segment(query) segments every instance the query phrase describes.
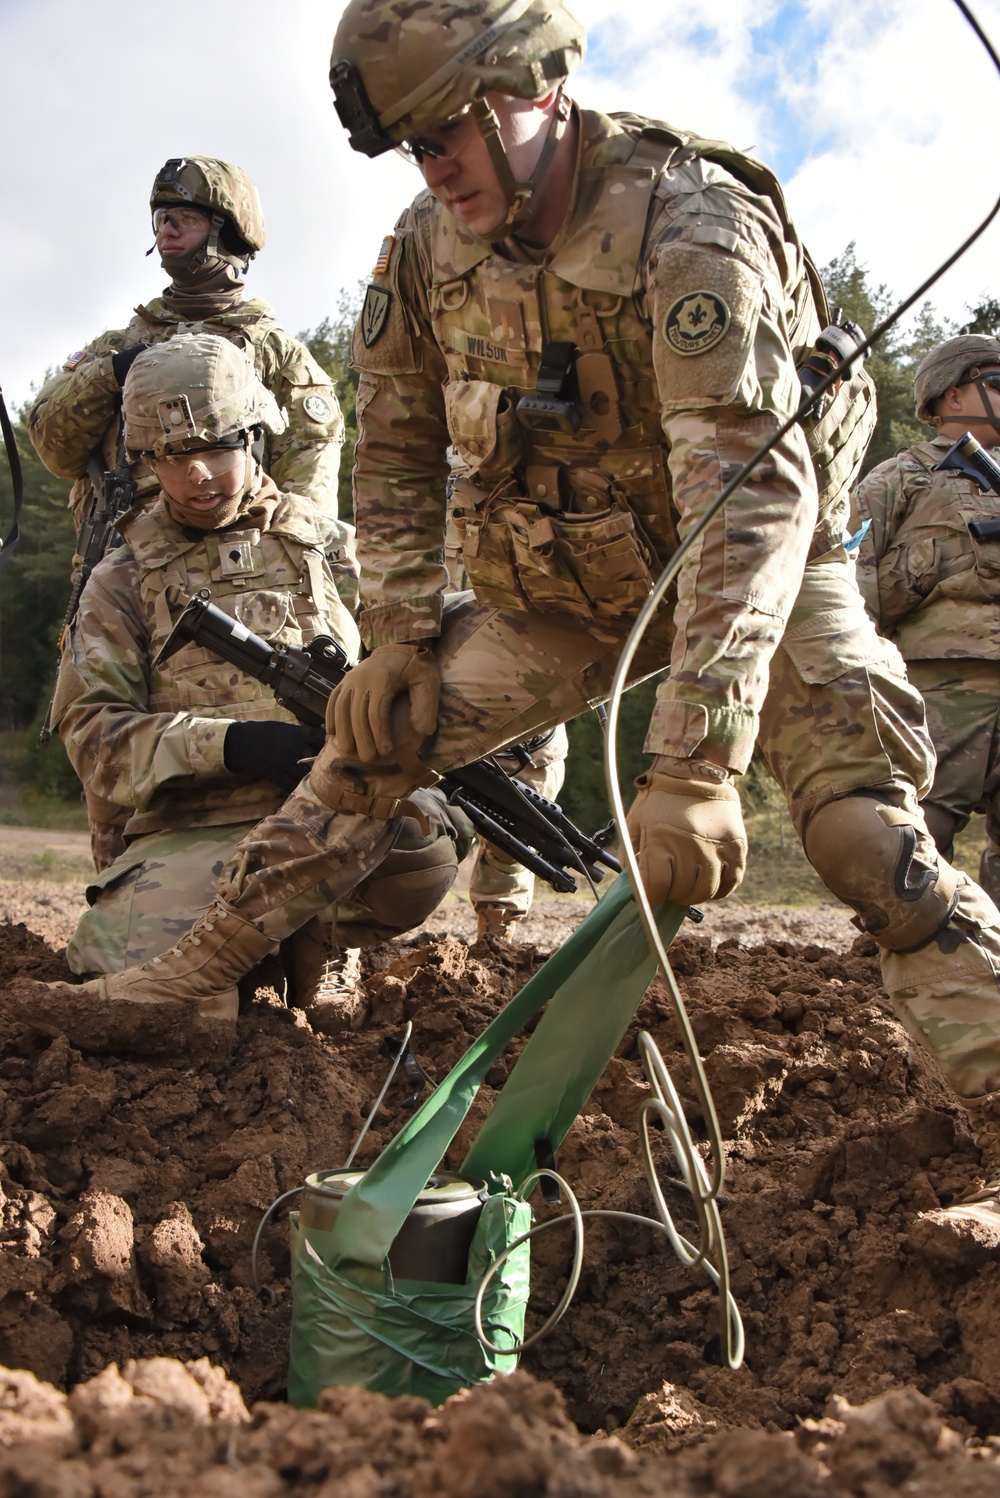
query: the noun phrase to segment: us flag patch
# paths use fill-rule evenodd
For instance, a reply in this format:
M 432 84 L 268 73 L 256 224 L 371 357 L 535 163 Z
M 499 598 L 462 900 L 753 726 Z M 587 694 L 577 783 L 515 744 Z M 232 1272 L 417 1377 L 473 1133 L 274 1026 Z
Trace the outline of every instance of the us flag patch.
M 383 239 L 380 250 L 373 269 L 373 274 L 384 274 L 388 269 L 391 259 L 394 242 L 394 235 L 388 235 Z
M 83 361 L 86 356 L 86 350 L 80 350 L 69 355 L 63 364 L 63 368 L 68 371 L 72 371 Z

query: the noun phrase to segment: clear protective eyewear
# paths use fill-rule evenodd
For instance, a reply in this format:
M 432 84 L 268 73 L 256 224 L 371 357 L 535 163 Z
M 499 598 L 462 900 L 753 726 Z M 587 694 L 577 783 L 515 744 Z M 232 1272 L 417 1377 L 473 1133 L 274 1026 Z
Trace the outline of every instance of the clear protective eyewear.
M 217 444 L 188 449 L 178 453 L 155 456 L 152 460 L 154 467 L 162 467 L 169 473 L 179 474 L 187 472 L 193 460 L 202 463 L 209 475 L 213 478 L 219 477 L 230 468 L 233 454 L 243 455 L 245 451 L 244 445 Z
M 208 215 L 197 209 L 176 205 L 155 207 L 152 214 L 153 231 L 158 234 L 163 224 L 168 223 L 180 231 L 204 227 L 208 225 Z
M 465 139 L 449 140 L 448 136 L 458 136 L 459 127 L 469 115 L 471 106 L 468 106 L 457 115 L 442 124 L 437 138 L 420 136 L 410 138 L 395 147 L 396 153 L 413 165 L 421 166 L 425 159 L 440 160 L 454 160 L 465 144 Z

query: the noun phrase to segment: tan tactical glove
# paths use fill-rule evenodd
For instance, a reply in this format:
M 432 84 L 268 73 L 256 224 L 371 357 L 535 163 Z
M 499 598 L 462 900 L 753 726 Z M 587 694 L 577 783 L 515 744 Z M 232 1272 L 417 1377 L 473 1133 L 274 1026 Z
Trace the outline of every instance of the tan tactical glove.
M 637 853 L 641 876 L 652 906 L 667 900 L 686 905 L 727 895 L 739 886 L 746 867 L 747 843 L 738 792 L 730 780 L 728 771 L 707 761 L 660 755 L 654 758 L 649 770 L 636 780 L 640 790 L 627 816 L 627 828 Z
M 397 747 L 392 728 L 392 707 L 397 698 L 404 695 L 409 697 L 409 720 L 415 742 L 420 742 L 435 731 L 440 690 L 440 670 L 433 650 L 423 645 L 402 643 L 377 647 L 371 655 L 351 669 L 330 695 L 326 713 L 326 732 L 336 740 L 337 755 L 364 763 L 390 759 Z

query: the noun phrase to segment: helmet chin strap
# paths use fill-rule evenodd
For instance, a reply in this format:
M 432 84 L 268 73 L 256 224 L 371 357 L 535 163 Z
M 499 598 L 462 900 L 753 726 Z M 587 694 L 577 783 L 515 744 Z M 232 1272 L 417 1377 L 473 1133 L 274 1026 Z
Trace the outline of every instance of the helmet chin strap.
M 177 268 L 185 275 L 192 275 L 211 260 L 217 260 L 226 264 L 240 274 L 246 274 L 252 254 L 242 256 L 230 253 L 220 247 L 220 237 L 226 221 L 223 215 L 213 212 L 210 216 L 210 226 L 208 238 L 187 256 L 182 259 L 174 258 L 171 263 L 166 263 L 161 259 L 161 265 L 168 273 Z M 146 254 L 146 259 L 157 250 L 156 239 Z
M 965 419 L 967 423 L 990 426 L 996 434 L 1000 437 L 1000 415 L 995 413 L 989 399 L 988 390 L 983 381 L 981 376 L 977 373 L 973 378 L 973 382 L 976 386 L 985 412 L 984 416 L 967 416 Z
M 547 173 L 558 144 L 565 132 L 573 104 L 560 89 L 541 154 L 528 180 L 520 183 L 515 178 L 506 149 L 503 144 L 497 116 L 481 95 L 471 105 L 471 113 L 485 142 L 502 191 L 507 203 L 507 215 L 490 235 L 491 240 L 500 240 L 528 213 L 534 194 Z

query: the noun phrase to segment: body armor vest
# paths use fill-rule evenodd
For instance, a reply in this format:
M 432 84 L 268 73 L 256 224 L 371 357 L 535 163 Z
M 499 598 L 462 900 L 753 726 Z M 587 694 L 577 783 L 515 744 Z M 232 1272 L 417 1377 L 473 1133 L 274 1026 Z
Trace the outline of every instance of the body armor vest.
M 936 658 L 944 654 L 1000 658 L 1000 618 L 996 618 L 996 606 L 1000 601 L 1000 541 L 975 541 L 968 528 L 970 520 L 1000 520 L 1000 496 L 981 490 L 977 484 L 954 470 L 932 471 L 942 454 L 940 447 L 927 443 L 899 455 L 899 481 L 907 502 L 906 512 L 877 568 L 891 583 L 901 579 L 913 601 L 912 611 L 900 618 L 893 633 L 905 658 Z M 970 607 L 981 614 L 980 629 L 970 630 Z
M 148 629 L 150 667 L 149 712 L 191 714 L 206 718 L 296 721 L 291 713 L 278 705 L 271 688 L 242 673 L 203 646 L 190 642 L 160 666 L 152 665 L 186 600 L 202 588 L 209 589 L 216 606 L 274 644 L 305 644 L 319 634 L 331 634 L 354 658 L 357 648 L 357 631 L 339 598 L 325 559 L 311 503 L 289 494 L 281 497 L 266 531 L 247 525 L 196 535 L 172 524 L 161 502 L 127 524 L 127 540 L 139 572 L 139 594 Z M 199 817 L 207 824 L 253 820 L 274 810 L 285 797 L 270 783 L 232 779 L 225 785 L 206 785 L 157 793 L 147 811 L 135 814 L 126 828 L 130 836 L 168 826 L 195 826 Z
M 653 362 L 652 327 L 644 305 L 640 276 L 649 224 L 656 209 L 655 188 L 665 163 L 705 155 L 723 166 L 776 206 L 790 243 L 798 245 L 779 186 L 767 169 L 726 147 L 628 117 L 615 117 L 628 133 L 613 139 L 619 157 L 597 170 L 596 199 L 544 265 L 516 263 L 497 257 L 485 242 L 472 239 L 443 211 L 433 217 L 429 303 L 435 338 L 448 366 L 445 400 L 449 431 L 465 470 L 453 489 L 453 514 L 471 587 L 486 605 L 557 610 L 587 616 L 618 618 L 641 607 L 678 540 Z M 825 554 L 844 538 L 847 484 L 859 465 L 875 420 L 873 386 L 865 374 L 843 385 L 819 422 L 806 431 L 820 487 L 820 523 L 810 558 Z M 533 392 L 545 344 L 571 343 L 576 351 L 578 429 L 527 429 L 516 414 L 518 401 Z M 792 289 L 790 317 L 793 352 L 801 363 L 828 314 L 821 282 L 805 257 L 806 273 Z M 603 258 L 593 253 L 603 224 L 614 234 L 614 254 Z

